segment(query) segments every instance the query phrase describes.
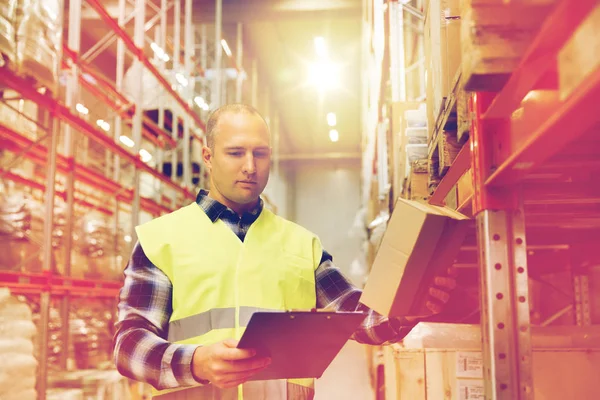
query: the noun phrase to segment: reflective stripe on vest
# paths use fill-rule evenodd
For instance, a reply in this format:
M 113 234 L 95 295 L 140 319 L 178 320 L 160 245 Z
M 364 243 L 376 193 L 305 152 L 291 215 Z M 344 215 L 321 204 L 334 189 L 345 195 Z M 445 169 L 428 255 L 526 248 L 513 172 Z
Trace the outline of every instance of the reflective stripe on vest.
M 173 286 L 172 299 L 173 311 L 170 318 L 168 338 L 170 342 L 203 345 L 211 344 L 230 338 L 240 338 L 253 312 L 265 310 L 274 311 L 284 311 L 292 309 L 309 309 L 316 306 L 315 271 L 320 261 L 322 250 L 319 239 L 303 228 L 276 216 L 266 208 L 250 227 L 243 243 L 223 221 L 212 222 L 197 204 L 193 203 L 173 213 L 163 216 L 136 228 L 140 244 L 149 260 L 166 274 Z M 303 387 L 311 394 L 315 383 L 311 379 L 288 380 L 288 388 Z M 155 392 L 159 394 L 184 392 L 190 389 Z M 207 385 L 217 392 L 221 393 L 220 389 Z M 303 395 L 297 399 L 311 398 Z M 237 399 L 241 400 L 244 396 L 238 395 Z
M 231 329 L 235 328 L 235 315 L 236 309 L 232 307 L 230 308 L 218 308 L 209 310 L 205 312 L 189 316 L 169 323 L 169 327 L 168 340 L 172 342 L 178 342 L 206 334 L 212 330 L 219 329 Z M 242 307 L 239 307 L 239 326 L 246 327 L 253 313 L 263 311 L 280 311 L 282 310 L 265 309 L 253 307 Z

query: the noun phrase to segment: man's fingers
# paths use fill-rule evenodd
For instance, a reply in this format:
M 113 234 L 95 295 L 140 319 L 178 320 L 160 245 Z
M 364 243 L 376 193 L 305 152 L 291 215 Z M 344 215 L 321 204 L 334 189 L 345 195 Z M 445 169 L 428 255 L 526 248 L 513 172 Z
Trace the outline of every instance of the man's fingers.
M 435 302 L 431 301 L 427 301 L 426 304 L 426 306 L 432 313 L 437 314 L 441 313 L 442 309 L 442 307 L 438 304 Z
M 450 295 L 446 291 L 431 287 L 433 288 L 429 288 L 429 292 L 430 296 L 434 298 L 436 300 L 438 300 L 443 303 L 447 303 L 449 299 Z
M 229 338 L 231 339 L 227 339 L 222 342 L 226 347 L 231 348 L 236 348 L 239 343 L 239 340 L 233 339 Z
M 242 360 L 254 357 L 256 355 L 256 351 L 253 349 L 238 349 L 237 346 L 240 341 L 232 339 L 227 339 L 222 342 L 223 346 L 219 355 L 223 360 L 234 361 L 238 360 Z
M 271 359 L 267 357 L 257 357 L 238 361 L 232 361 L 228 363 L 228 369 L 227 373 L 252 373 L 252 371 L 264 369 L 266 367 L 271 364 Z
M 456 287 L 456 280 L 452 278 L 444 277 L 435 277 L 434 281 L 435 285 L 444 288 L 451 290 L 455 289 Z
M 222 388 L 228 388 L 237 386 L 244 383 L 250 379 L 254 375 L 259 372 L 263 370 L 266 366 L 258 368 L 241 372 L 227 373 L 222 375 L 222 378 L 218 382 L 214 382 L 216 385 Z

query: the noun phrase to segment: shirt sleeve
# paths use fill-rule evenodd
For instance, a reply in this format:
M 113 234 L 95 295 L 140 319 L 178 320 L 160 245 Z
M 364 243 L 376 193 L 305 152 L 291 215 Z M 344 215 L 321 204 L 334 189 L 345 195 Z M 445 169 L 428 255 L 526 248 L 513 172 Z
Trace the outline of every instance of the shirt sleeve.
M 360 343 L 375 345 L 389 344 L 402 340 L 416 324 L 416 322 L 409 322 L 402 319 L 388 318 L 379 314 L 360 303 L 362 291 L 352 284 L 333 263 L 331 255 L 324 251 L 321 262 L 315 273 L 316 277 L 317 309 L 331 309 L 337 311 L 362 311 L 368 314 L 359 329 L 353 334 L 352 338 Z
M 119 372 L 128 378 L 148 383 L 160 390 L 179 387 L 199 385 L 192 375 L 191 368 L 192 357 L 197 346 L 191 345 L 174 344 L 167 341 L 168 324 L 172 309 L 172 285 L 168 277 L 147 258 L 138 242 L 134 248 L 131 258 L 124 272 L 125 276 L 124 284 L 119 297 L 117 329 L 114 339 L 114 361 Z

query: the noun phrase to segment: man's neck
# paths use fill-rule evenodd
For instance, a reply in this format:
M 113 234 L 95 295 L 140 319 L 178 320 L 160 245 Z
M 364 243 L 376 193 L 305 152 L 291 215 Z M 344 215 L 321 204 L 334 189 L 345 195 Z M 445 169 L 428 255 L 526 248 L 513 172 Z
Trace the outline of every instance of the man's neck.
M 235 212 L 241 217 L 245 213 L 250 211 L 256 207 L 259 200 L 260 199 L 256 199 L 256 201 L 246 204 L 241 204 L 231 201 L 223 196 L 216 190 L 210 190 L 207 194 L 207 196 L 213 199 L 226 206 Z

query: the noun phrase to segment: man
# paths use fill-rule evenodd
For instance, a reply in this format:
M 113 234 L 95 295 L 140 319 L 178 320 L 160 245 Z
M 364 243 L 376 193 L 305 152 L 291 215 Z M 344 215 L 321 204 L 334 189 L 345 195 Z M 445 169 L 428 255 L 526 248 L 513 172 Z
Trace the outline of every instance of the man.
M 269 365 L 270 359 L 256 357 L 251 350 L 236 349 L 237 342 L 253 311 L 327 308 L 340 311 L 369 310 L 359 302 L 361 291 L 350 284 L 332 263 L 332 257 L 322 248 L 319 240 L 314 234 L 265 210 L 260 195 L 268 182 L 271 154 L 269 129 L 261 115 L 254 108 L 244 105 L 226 105 L 215 111 L 208 120 L 203 160 L 210 173 L 211 190 L 200 192 L 195 203 L 137 227 L 138 240 L 126 270 L 124 286 L 121 292 L 114 354 L 117 367 L 122 374 L 133 379 L 150 383 L 158 391 L 154 393 L 156 399 L 267 399 L 272 400 L 313 399 L 313 380 L 267 381 L 247 381 L 251 376 Z M 387 319 L 370 310 L 366 319 L 353 338 L 362 343 L 381 344 L 401 340 L 415 324 L 404 319 Z M 449 296 L 443 288 L 431 288 L 429 306 L 433 313 L 439 312 Z M 451 278 L 438 278 L 437 284 L 451 289 L 454 282 Z

